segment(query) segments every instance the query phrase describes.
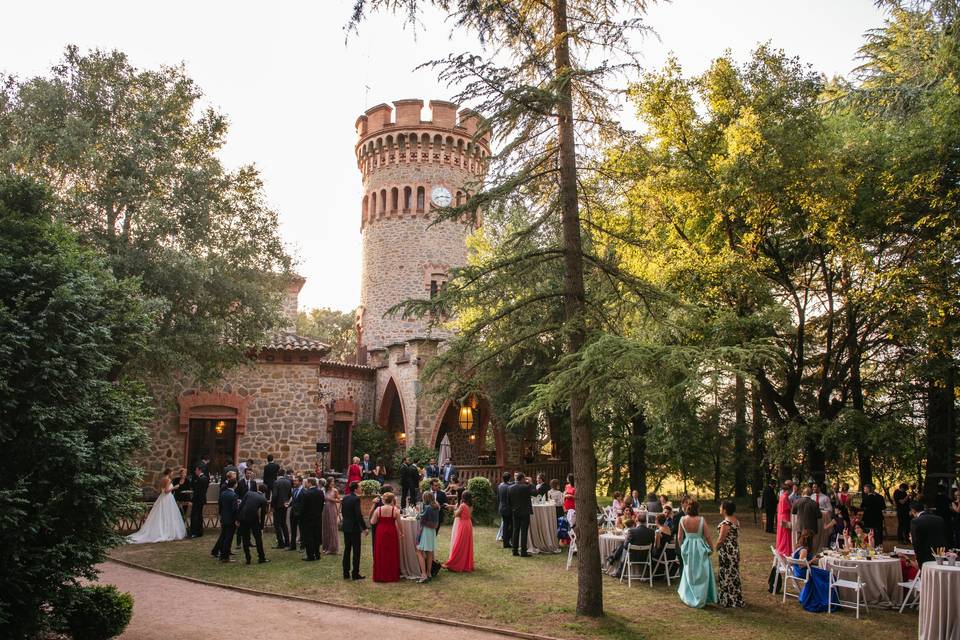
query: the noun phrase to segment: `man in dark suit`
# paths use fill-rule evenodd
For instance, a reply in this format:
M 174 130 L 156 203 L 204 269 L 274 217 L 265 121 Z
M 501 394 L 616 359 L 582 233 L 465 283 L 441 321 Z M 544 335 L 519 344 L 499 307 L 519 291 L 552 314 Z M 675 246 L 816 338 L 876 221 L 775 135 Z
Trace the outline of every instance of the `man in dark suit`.
M 307 490 L 301 497 L 302 507 L 300 521 L 301 532 L 306 552 L 304 560 L 309 561 L 316 561 L 321 559 L 320 548 L 322 525 L 322 515 L 324 507 L 324 494 L 318 489 L 317 478 L 307 478 Z
M 447 496 L 440 484 L 440 480 L 432 479 L 430 485 L 430 489 L 440 508 L 439 511 L 439 519 L 437 529 L 437 536 L 439 532 L 444 520 L 445 506 L 447 503 Z
M 264 496 L 271 502 L 273 488 L 276 481 L 281 470 L 279 464 L 274 461 L 274 457 L 272 454 L 268 454 L 267 459 L 267 463 L 264 467 L 263 474 L 263 483 L 265 486 Z
M 533 512 L 532 503 L 532 488 L 521 471 L 516 474 L 517 482 L 509 488 L 508 497 L 512 518 L 512 535 L 511 542 L 514 556 L 529 557 L 528 549 L 528 535 L 530 519 Z
M 253 470 L 248 467 L 243 471 L 243 477 L 238 480 L 235 491 L 238 499 L 242 501 L 253 482 Z M 236 548 L 240 548 L 242 541 L 239 528 L 237 528 L 235 544 Z
M 882 546 L 884 536 L 883 525 L 883 512 L 886 507 L 886 503 L 883 497 L 874 492 L 874 486 L 871 484 L 865 484 L 863 488 L 863 495 L 861 501 L 861 508 L 863 513 L 861 522 L 864 528 L 872 530 L 874 534 L 874 543 L 877 547 Z
M 302 530 L 299 525 L 302 511 L 302 498 L 305 490 L 302 476 L 294 476 L 289 504 L 290 520 L 290 534 L 288 551 L 296 551 L 298 548 L 298 530 L 300 533 L 300 545 L 302 548 Z
M 611 557 L 607 559 L 610 564 L 615 564 L 618 568 L 617 576 L 619 576 L 625 563 L 629 546 L 642 546 L 653 545 L 655 541 L 655 530 L 643 524 L 635 524 L 635 525 L 628 528 L 626 532 L 624 541 L 620 547 Z M 632 562 L 646 561 L 645 552 L 635 551 L 630 551 L 630 557 Z
M 440 476 L 440 469 L 437 464 L 435 459 L 430 459 L 428 464 L 425 468 L 424 473 L 424 477 L 428 479 L 439 478 Z
M 910 513 L 913 518 L 910 524 L 912 544 L 915 551 L 918 568 L 922 568 L 923 563 L 934 560 L 933 555 L 933 550 L 938 548 L 948 546 L 944 534 L 944 520 L 937 515 L 926 512 L 923 504 L 915 501 L 910 504 Z
M 766 526 L 765 531 L 772 534 L 776 532 L 776 515 L 778 503 L 778 498 L 776 490 L 776 481 L 771 479 L 763 491 L 761 497 L 761 507 L 766 516 Z
M 233 539 L 237 518 L 239 502 L 235 491 L 236 481 L 232 478 L 227 481 L 227 486 L 220 494 L 218 504 L 221 528 L 221 534 L 218 540 L 219 547 L 218 554 L 220 562 L 236 562 L 230 558 L 231 552 L 231 543 Z
M 818 545 L 820 538 L 819 534 L 822 528 L 823 520 L 822 514 L 818 504 L 811 497 L 811 488 L 805 487 L 802 495 L 792 507 L 791 513 L 797 515 L 799 528 L 798 534 L 805 529 L 810 529 L 814 534 L 810 542 L 810 547 L 807 554 L 812 557 L 818 549 Z
M 367 526 L 361 511 L 360 500 L 357 494 L 359 485 L 357 482 L 352 482 L 349 487 L 350 491 L 343 499 L 341 503 L 342 525 L 344 544 L 342 563 L 343 579 L 363 580 L 365 576 L 361 575 L 359 570 L 361 545 L 361 535 L 367 535 Z
M 534 495 L 543 497 L 547 495 L 550 487 L 543 473 L 537 473 L 537 482 L 534 488 Z
M 276 537 L 276 544 L 275 549 L 280 549 L 289 547 L 289 531 L 287 525 L 287 506 L 290 501 L 292 494 L 292 484 L 289 478 L 279 469 L 279 476 L 275 481 L 270 499 L 273 512 L 273 521 Z
M 511 474 L 505 471 L 502 475 L 502 482 L 497 486 L 498 508 L 498 513 L 501 517 L 502 523 L 502 540 L 503 548 L 511 548 L 512 530 L 512 514 L 509 503 L 509 490 L 512 485 L 511 480 Z
M 262 531 L 261 522 L 268 509 L 269 504 L 266 498 L 259 490 L 259 485 L 254 481 L 250 481 L 247 492 L 241 500 L 237 516 L 246 564 L 251 564 L 250 543 L 251 533 L 254 539 L 258 556 L 258 563 L 264 563 L 268 561 L 265 556 L 262 538 Z
M 192 538 L 203 536 L 203 509 L 206 502 L 207 491 L 209 486 L 209 478 L 204 472 L 202 466 L 198 464 L 195 468 L 190 484 L 192 493 L 191 500 L 190 533 Z
M 195 466 L 201 467 L 203 471 L 203 474 L 209 476 L 209 465 L 210 457 L 208 453 L 202 453 L 199 460 Z
M 406 508 L 409 499 L 409 504 L 415 504 L 418 502 L 417 489 L 420 478 L 420 474 L 419 469 L 415 465 L 411 463 L 408 457 L 404 457 L 399 471 L 401 483 L 401 509 Z

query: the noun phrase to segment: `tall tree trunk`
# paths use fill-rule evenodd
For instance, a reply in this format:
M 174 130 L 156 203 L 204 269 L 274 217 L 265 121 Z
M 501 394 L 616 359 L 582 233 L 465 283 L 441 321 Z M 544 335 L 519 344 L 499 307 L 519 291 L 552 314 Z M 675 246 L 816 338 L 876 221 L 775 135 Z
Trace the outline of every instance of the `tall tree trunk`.
M 767 466 L 764 433 L 764 425 L 761 401 L 755 382 L 751 386 L 751 398 L 752 402 L 751 413 L 751 436 L 753 453 L 752 466 L 752 479 L 751 484 L 754 497 L 759 497 L 764 489 L 767 472 Z
M 734 400 L 735 410 L 734 439 L 734 493 L 736 497 L 743 497 L 747 495 L 747 479 L 749 462 L 747 456 L 746 396 L 745 381 L 743 375 L 738 373 L 735 380 L 735 396 Z
M 610 458 L 611 472 L 611 477 L 607 493 L 607 495 L 611 495 L 616 491 L 621 490 L 622 480 L 622 472 L 621 468 L 622 454 L 622 438 L 616 437 L 612 441 Z
M 926 456 L 926 476 L 923 490 L 925 503 L 932 506 L 936 495 L 937 486 L 943 481 L 949 487 L 954 477 L 956 461 L 956 417 L 955 398 L 956 374 L 949 343 L 933 355 L 930 365 L 931 375 L 927 385 Z
M 559 193 L 564 255 L 564 327 L 567 338 L 566 351 L 571 354 L 578 353 L 586 341 L 585 316 L 586 298 L 583 277 L 582 242 L 579 215 L 572 91 L 568 80 L 562 80 L 557 88 Z M 573 467 L 577 485 L 576 512 L 588 520 L 597 512 L 596 488 L 597 466 L 586 394 L 574 393 L 570 400 Z M 578 527 L 578 582 L 577 615 L 603 616 L 603 587 L 597 526 Z M 565 79 L 571 70 L 566 0 L 553 0 L 555 75 L 556 79 Z
M 639 408 L 635 410 L 634 414 L 631 418 L 630 476 L 630 488 L 637 491 L 644 499 L 647 493 L 646 444 L 648 427 L 643 409 Z

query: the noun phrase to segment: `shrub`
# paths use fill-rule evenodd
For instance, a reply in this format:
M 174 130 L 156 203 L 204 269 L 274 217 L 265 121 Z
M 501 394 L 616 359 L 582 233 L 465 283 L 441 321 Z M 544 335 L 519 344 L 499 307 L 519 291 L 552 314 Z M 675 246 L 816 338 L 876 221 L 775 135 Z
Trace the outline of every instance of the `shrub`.
M 488 524 L 492 523 L 496 515 L 496 499 L 492 485 L 488 479 L 483 477 L 476 477 L 470 479 L 467 483 L 467 490 L 472 494 L 473 500 L 473 507 L 472 509 L 473 519 L 476 524 Z
M 424 478 L 420 482 L 419 487 L 419 495 L 427 491 L 431 489 L 430 488 L 431 479 Z M 418 494 L 418 500 L 419 496 Z
M 378 425 L 369 423 L 358 425 L 353 429 L 351 437 L 353 449 L 353 456 L 360 458 L 366 453 L 370 454 L 371 460 L 374 464 L 381 457 L 388 465 L 395 452 L 396 446 L 389 433 Z M 395 471 L 399 465 L 395 465 L 390 471 Z
M 24 180 L 0 177 L 0 336 L 0 438 L 4 459 L 0 494 L 0 639 L 33 635 L 44 623 L 51 603 L 59 602 L 76 577 L 95 578 L 94 566 L 105 559 L 106 549 L 122 540 L 113 528 L 118 519 L 132 514 L 141 479 L 131 454 L 146 441 L 142 425 L 152 417 L 152 404 L 144 389 L 124 376 L 125 367 L 147 342 L 154 323 L 135 281 L 115 279 L 103 259 L 83 248 L 69 230 L 54 222 L 41 189 Z
M 133 597 L 128 593 L 118 591 L 113 585 L 91 585 L 72 588 L 67 595 L 64 609 L 61 613 L 73 640 L 107 640 L 121 634 L 131 620 L 133 605 Z
M 393 469 L 397 474 L 401 465 L 403 457 L 408 457 L 422 471 L 431 459 L 437 460 L 438 456 L 438 450 L 422 445 L 414 445 L 405 449 L 398 449 L 394 455 L 392 471 Z
M 375 480 L 364 480 L 359 483 L 359 494 L 365 496 L 377 496 L 380 492 L 381 486 L 379 482 Z

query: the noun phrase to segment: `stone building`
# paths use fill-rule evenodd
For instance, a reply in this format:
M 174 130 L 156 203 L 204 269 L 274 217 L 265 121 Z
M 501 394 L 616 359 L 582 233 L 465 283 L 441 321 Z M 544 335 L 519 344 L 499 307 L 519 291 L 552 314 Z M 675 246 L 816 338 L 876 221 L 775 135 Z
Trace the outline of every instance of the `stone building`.
M 360 218 L 363 255 L 361 297 L 356 320 L 358 349 L 354 364 L 328 360 L 328 346 L 295 333 L 297 296 L 304 282 L 300 277 L 290 283 L 282 305 L 290 325 L 270 342 L 251 365 L 233 371 L 208 389 L 174 384 L 157 394 L 165 400 L 143 463 L 151 480 L 165 467 L 194 462 L 203 451 L 211 452 L 213 468 L 221 468 L 226 461 L 253 458 L 260 464 L 271 452 L 285 465 L 300 469 L 313 468 L 320 442 L 329 445 L 328 466 L 343 471 L 349 461 L 353 428 L 362 423 L 377 423 L 402 447 L 420 444 L 438 448 L 447 438 L 453 459 L 465 476 L 482 475 L 493 478 L 507 465 L 515 466 L 536 456 L 533 433 L 527 438 L 509 437 L 496 423 L 482 399 L 473 404 L 470 428 L 462 428 L 458 403 L 426 393 L 420 378 L 425 364 L 442 348 L 450 333 L 423 320 L 400 319 L 387 311 L 404 300 L 433 296 L 445 283 L 451 268 L 466 264 L 468 235 L 474 231 L 473 223 L 451 220 L 433 225 L 435 208 L 461 204 L 483 179 L 490 152 L 489 135 L 478 135 L 479 116 L 450 102 L 429 101 L 430 119 L 422 119 L 422 100 L 404 100 L 372 107 L 357 119 L 355 153 L 363 184 Z M 561 473 L 567 465 L 557 462 L 550 475 Z

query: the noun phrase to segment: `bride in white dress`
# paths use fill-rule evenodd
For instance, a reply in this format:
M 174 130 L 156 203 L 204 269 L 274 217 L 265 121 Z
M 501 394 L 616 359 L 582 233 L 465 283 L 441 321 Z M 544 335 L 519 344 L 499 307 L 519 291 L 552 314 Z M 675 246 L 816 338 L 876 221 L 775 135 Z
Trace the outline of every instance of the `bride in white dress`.
M 184 539 L 187 533 L 182 514 L 172 492 L 174 488 L 171 479 L 171 469 L 165 469 L 160 484 L 160 494 L 151 509 L 144 523 L 137 532 L 126 537 L 129 543 L 153 543 Z

